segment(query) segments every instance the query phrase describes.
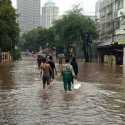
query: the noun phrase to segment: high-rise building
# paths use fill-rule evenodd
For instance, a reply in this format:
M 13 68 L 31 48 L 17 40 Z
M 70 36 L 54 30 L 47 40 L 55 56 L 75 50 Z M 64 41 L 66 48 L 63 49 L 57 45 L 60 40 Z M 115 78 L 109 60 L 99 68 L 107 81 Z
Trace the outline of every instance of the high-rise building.
M 54 2 L 50 1 L 49 1 L 46 3 L 45 4 L 42 8 L 42 13 L 41 22 L 41 26 L 44 28 L 48 28 L 52 26 L 53 22 L 57 19 L 58 19 L 59 9 L 55 4 Z
M 106 55 L 107 57 L 113 55 L 116 59 L 116 63 L 119 64 L 123 64 L 123 47 L 125 44 L 125 0 L 98 0 L 98 2 L 96 4 L 96 16 L 97 26 L 97 30 L 99 34 L 99 38 L 97 43 L 99 52 L 102 57 L 101 58 L 103 62 L 105 58 L 104 56 Z M 125 61 L 124 62 L 125 64 Z
M 21 33 L 22 33 L 32 30 L 32 29 L 37 27 L 40 26 L 40 0 L 17 0 L 17 12 L 19 16 L 18 19 L 21 31 Z

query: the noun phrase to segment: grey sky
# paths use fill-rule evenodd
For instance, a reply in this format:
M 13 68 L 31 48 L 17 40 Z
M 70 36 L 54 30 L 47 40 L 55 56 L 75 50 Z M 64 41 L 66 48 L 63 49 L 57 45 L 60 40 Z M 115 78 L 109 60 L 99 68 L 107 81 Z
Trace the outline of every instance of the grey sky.
M 50 0 L 52 1 L 56 3 L 56 4 L 60 9 L 60 14 L 62 14 L 66 11 L 70 9 L 71 9 L 74 4 L 79 4 L 80 2 L 80 5 L 83 9 L 85 14 L 90 15 L 94 15 L 95 8 L 95 4 L 97 0 Z M 41 0 L 41 6 L 43 6 L 45 2 L 49 1 L 47 0 Z M 12 0 L 14 7 L 16 7 L 16 0 Z

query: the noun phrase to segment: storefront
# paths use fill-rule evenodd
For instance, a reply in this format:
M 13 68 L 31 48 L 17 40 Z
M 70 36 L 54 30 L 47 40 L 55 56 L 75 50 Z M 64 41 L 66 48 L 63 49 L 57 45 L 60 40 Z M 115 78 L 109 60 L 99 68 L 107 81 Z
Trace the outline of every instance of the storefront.
M 118 65 L 123 65 L 123 59 L 124 61 L 123 56 L 124 58 L 123 54 L 124 56 L 123 52 L 123 48 L 125 50 L 123 45 L 113 44 L 115 45 L 103 46 L 101 47 L 100 45 L 97 49 L 98 57 L 98 62 L 100 63 L 104 63 L 113 65 L 117 64 Z
M 1 62 L 0 60 L 0 62 L 3 63 L 8 63 L 12 61 L 12 58 L 9 52 L 1 52 L 0 57 Z

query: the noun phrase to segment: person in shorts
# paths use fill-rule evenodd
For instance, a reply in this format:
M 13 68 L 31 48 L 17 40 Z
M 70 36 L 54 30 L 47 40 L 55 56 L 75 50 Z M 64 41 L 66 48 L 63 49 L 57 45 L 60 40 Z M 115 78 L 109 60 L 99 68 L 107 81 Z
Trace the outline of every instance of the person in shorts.
M 51 65 L 46 62 L 46 58 L 43 58 L 42 61 L 40 68 L 41 68 L 41 73 L 43 84 L 43 89 L 47 88 L 46 87 L 46 85 L 50 85 L 50 79 L 51 81 L 50 75 L 50 71 L 52 71 L 51 67 L 49 66 Z

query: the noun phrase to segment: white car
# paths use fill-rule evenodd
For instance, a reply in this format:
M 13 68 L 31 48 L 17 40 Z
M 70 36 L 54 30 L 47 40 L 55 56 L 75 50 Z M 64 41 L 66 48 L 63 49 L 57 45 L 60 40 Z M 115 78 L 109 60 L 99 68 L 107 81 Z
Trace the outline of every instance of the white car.
M 59 55 L 58 53 L 58 57 L 63 58 L 65 57 L 64 53 L 60 53 Z

